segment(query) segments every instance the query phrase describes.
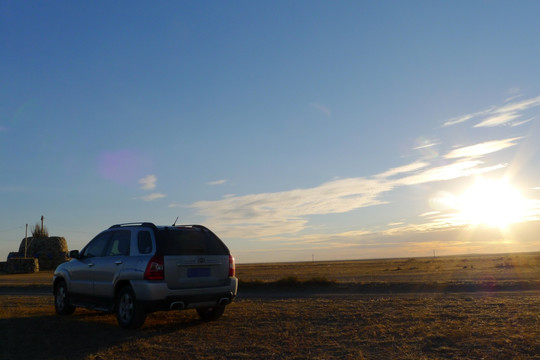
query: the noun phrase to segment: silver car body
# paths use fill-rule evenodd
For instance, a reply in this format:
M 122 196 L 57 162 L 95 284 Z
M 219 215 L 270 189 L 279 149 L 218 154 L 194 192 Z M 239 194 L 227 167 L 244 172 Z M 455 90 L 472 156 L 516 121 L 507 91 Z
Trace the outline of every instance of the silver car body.
M 234 260 L 225 245 L 208 229 L 200 225 L 178 226 L 156 226 L 150 223 L 115 225 L 97 235 L 79 254 L 71 252 L 75 258 L 57 267 L 53 280 L 53 292 L 61 281 L 65 282 L 71 305 L 110 311 L 115 311 L 117 296 L 121 288 L 128 286 L 132 289 L 137 302 L 143 306 L 146 312 L 161 310 L 210 307 L 229 304 L 237 294 L 238 281 L 234 273 Z M 152 280 L 144 277 L 153 259 L 162 260 L 162 279 Z M 183 245 L 169 245 L 183 240 L 187 239 Z

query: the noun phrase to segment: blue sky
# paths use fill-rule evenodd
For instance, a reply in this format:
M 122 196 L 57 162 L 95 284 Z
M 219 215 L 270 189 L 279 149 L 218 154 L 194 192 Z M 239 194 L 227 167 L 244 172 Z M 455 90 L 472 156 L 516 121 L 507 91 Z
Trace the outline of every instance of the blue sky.
M 413 1 L 180 2 L 104 1 L 82 2 L 55 1 L 41 2 L 1 1 L 0 12 L 0 260 L 19 247 L 27 222 L 31 227 L 44 215 L 49 234 L 66 237 L 70 249 L 81 249 L 96 233 L 115 223 L 144 221 L 170 225 L 178 215 L 180 223 L 201 223 L 210 227 L 229 245 L 238 262 L 324 260 L 468 253 L 540 250 L 540 240 L 536 235 L 540 211 L 539 130 L 540 114 L 540 28 L 537 17 L 540 7 L 538 1 Z

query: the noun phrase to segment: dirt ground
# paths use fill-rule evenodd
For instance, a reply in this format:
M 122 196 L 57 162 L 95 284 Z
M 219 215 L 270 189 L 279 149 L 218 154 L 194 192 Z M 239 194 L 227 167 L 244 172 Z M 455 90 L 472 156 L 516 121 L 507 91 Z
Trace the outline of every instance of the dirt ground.
M 149 315 L 143 328 L 127 332 L 118 326 L 114 315 L 79 309 L 71 316 L 55 315 L 50 287 L 52 273 L 0 276 L 0 359 L 228 359 L 523 359 L 540 359 L 540 291 L 523 291 L 518 287 L 510 287 L 513 291 L 501 291 L 500 287 L 483 288 L 476 285 L 487 283 L 537 283 L 540 271 L 538 254 L 508 256 L 447 258 L 438 262 L 430 259 L 403 259 L 384 262 L 342 262 L 311 264 L 272 264 L 239 266 L 239 279 L 248 279 L 234 303 L 229 306 L 221 319 L 209 323 L 200 321 L 194 310 L 155 313 Z M 327 273 L 341 274 L 342 278 L 323 281 L 321 286 L 308 286 L 301 280 L 318 278 Z M 437 278 L 432 272 L 438 272 L 441 284 L 461 284 L 456 292 L 449 291 L 447 286 L 424 286 Z M 369 277 L 376 277 L 378 287 L 370 287 Z M 295 279 L 280 287 L 279 278 Z M 395 291 L 397 286 L 405 286 L 408 291 Z M 471 283 L 475 287 L 460 286 Z
M 266 293 L 240 295 L 218 321 L 207 323 L 199 320 L 194 310 L 155 313 L 149 315 L 144 326 L 139 330 L 127 331 L 118 326 L 114 315 L 79 309 L 71 316 L 58 316 L 54 312 L 52 295 L 27 293 L 23 295 L 0 295 L 0 359 L 7 359 L 229 359 L 493 359 L 540 359 L 540 293 L 530 292 L 451 294 L 406 294 L 394 295 L 326 294 L 306 293 L 301 297 L 292 297 L 288 294 Z

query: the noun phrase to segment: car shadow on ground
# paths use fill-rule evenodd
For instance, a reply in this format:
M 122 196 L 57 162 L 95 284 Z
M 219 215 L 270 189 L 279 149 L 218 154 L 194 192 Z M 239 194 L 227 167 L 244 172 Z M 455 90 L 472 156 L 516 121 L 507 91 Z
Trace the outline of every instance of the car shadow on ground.
M 88 355 L 98 353 L 112 347 L 138 340 L 150 338 L 200 325 L 202 321 L 197 318 L 183 315 L 171 315 L 154 317 L 154 313 L 149 315 L 145 324 L 140 329 L 128 330 L 119 327 L 114 315 L 92 312 L 80 314 L 76 313 L 70 316 L 47 315 L 16 318 L 0 319 L 0 328 L 2 332 L 0 339 L 0 359 L 66 359 L 83 358 Z M 176 317 L 171 321 L 171 316 Z

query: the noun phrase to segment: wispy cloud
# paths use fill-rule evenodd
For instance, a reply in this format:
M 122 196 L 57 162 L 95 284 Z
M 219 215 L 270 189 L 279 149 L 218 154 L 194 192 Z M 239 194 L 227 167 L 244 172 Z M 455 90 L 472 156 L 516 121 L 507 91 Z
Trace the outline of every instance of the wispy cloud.
M 503 112 L 487 118 L 474 126 L 475 127 L 491 127 L 503 125 L 509 123 L 513 120 L 518 118 L 520 115 L 514 112 Z
M 220 185 L 225 183 L 228 181 L 225 179 L 220 179 L 222 180 L 211 181 L 206 184 L 213 186 L 218 185 Z
M 439 143 L 435 142 L 429 142 L 421 145 L 417 146 L 412 149 L 416 150 L 420 150 L 430 148 L 439 145 Z
M 528 110 L 540 106 L 540 96 L 533 98 L 515 102 L 507 103 L 501 106 L 495 107 L 491 107 L 485 110 L 469 114 L 462 115 L 451 119 L 445 122 L 442 127 L 445 127 L 455 125 L 474 119 L 479 121 L 474 126 L 475 128 L 500 126 L 509 124 L 515 126 L 517 126 L 514 120 L 518 120 L 524 114 L 522 113 Z M 520 96 L 515 96 L 508 100 L 512 100 L 517 98 Z M 518 121 L 517 124 L 523 124 L 523 121 Z
M 328 107 L 317 102 L 311 102 L 309 106 L 313 108 L 322 113 L 328 117 L 330 117 L 332 114 L 331 110 Z
M 161 193 L 153 193 L 148 195 L 147 195 L 136 198 L 137 199 L 144 200 L 142 201 L 149 202 L 154 201 L 166 197 L 166 195 Z
M 445 127 L 459 124 L 470 120 L 474 118 L 480 117 L 490 113 L 495 109 L 495 107 L 491 107 L 484 110 L 468 114 L 463 115 L 450 119 L 443 124 L 443 127 Z
M 138 182 L 141 186 L 140 189 L 145 190 L 151 190 L 155 189 L 157 180 L 157 177 L 154 175 L 149 175 L 145 177 L 140 179 Z
M 517 140 L 521 139 L 521 137 L 513 137 L 515 138 L 510 138 L 485 142 L 452 150 L 452 151 L 445 155 L 444 158 L 448 159 L 463 158 L 469 158 L 478 157 L 495 152 L 496 152 L 515 145 Z
M 446 121 L 443 125 L 443 127 L 445 127 L 459 124 L 467 121 L 475 117 L 475 115 L 473 114 L 469 114 L 467 115 L 460 116 L 458 117 L 452 118 Z
M 489 172 L 505 167 L 500 164 L 485 167 L 481 160 L 460 161 L 451 164 L 430 168 L 428 163 L 418 162 L 388 170 L 371 178 L 350 178 L 333 180 L 316 187 L 281 192 L 254 194 L 239 196 L 230 196 L 219 200 L 196 202 L 188 206 L 196 209 L 199 214 L 207 218 L 207 222 L 217 229 L 225 236 L 241 238 L 252 238 L 255 233 L 258 239 L 286 234 L 290 235 L 298 233 L 306 228 L 309 216 L 345 213 L 356 209 L 389 203 L 380 196 L 398 187 L 416 185 L 439 181 L 444 181 Z M 407 175 L 401 178 L 397 175 Z
M 496 109 L 485 119 L 473 127 L 490 127 L 504 125 L 510 123 L 514 120 L 519 118 L 522 114 L 520 113 L 534 107 L 540 106 L 540 96 L 538 97 L 508 104 Z
M 388 238 L 405 233 L 414 233 L 447 230 L 450 226 L 448 213 L 444 210 L 422 214 L 423 224 L 410 224 L 405 220 L 387 222 L 378 230 L 365 229 L 354 232 L 333 234 L 308 233 L 312 216 L 346 213 L 357 209 L 386 204 L 390 202 L 385 195 L 396 188 L 446 181 L 488 173 L 506 168 L 508 164 L 498 162 L 493 154 L 518 144 L 522 137 L 512 137 L 477 143 L 472 145 L 456 148 L 443 155 L 436 153 L 435 157 L 423 158 L 401 166 L 394 167 L 371 176 L 336 179 L 311 188 L 303 188 L 286 191 L 238 195 L 232 194 L 215 201 L 200 201 L 187 205 L 172 203 L 170 207 L 185 206 L 196 210 L 197 214 L 206 218 L 205 222 L 217 230 L 222 236 L 263 241 L 273 241 L 277 243 L 297 244 L 299 252 L 306 243 L 321 249 L 326 248 L 356 246 L 350 239 L 360 240 L 365 244 L 369 243 L 369 237 L 378 232 Z M 486 122 L 478 127 L 486 127 L 488 123 L 504 124 L 518 119 L 522 110 L 540 105 L 540 97 L 515 103 L 508 103 L 498 108 L 494 107 L 447 121 L 446 126 L 482 118 Z M 419 142 L 416 150 L 432 149 L 435 145 L 441 145 L 441 141 L 426 141 Z M 211 185 L 222 185 L 227 180 L 216 180 L 207 183 Z M 391 229 L 384 230 L 385 225 Z
M 519 102 L 516 102 L 505 105 L 498 109 L 493 112 L 502 113 L 507 113 L 523 111 L 534 107 L 540 106 L 540 96 L 533 98 L 524 100 Z
M 302 230 L 307 222 L 306 216 L 324 214 L 344 213 L 362 207 L 385 203 L 378 199 L 378 195 L 391 189 L 391 186 L 384 181 L 364 178 L 350 178 L 331 181 L 316 187 L 282 192 L 257 194 L 229 197 L 214 201 L 200 201 L 190 205 L 202 215 L 208 218 L 211 223 L 220 224 L 224 231 L 231 230 L 236 227 L 241 227 L 243 234 L 234 233 L 243 237 L 251 238 L 255 229 L 259 237 L 288 233 L 293 233 Z
M 415 162 L 410 164 L 394 168 L 391 169 L 375 176 L 375 177 L 380 178 L 389 178 L 393 176 L 400 175 L 400 174 L 412 172 L 426 167 L 429 166 L 429 163 L 421 161 L 417 162 Z
M 490 166 L 482 167 L 483 162 L 478 160 L 471 160 L 469 161 L 460 161 L 448 165 L 427 169 L 420 173 L 402 178 L 394 181 L 395 186 L 401 186 L 408 185 L 406 186 L 423 184 L 431 182 L 446 181 L 469 176 L 481 174 L 504 168 L 506 165 L 500 164 Z

